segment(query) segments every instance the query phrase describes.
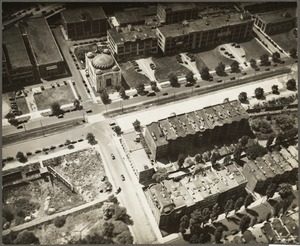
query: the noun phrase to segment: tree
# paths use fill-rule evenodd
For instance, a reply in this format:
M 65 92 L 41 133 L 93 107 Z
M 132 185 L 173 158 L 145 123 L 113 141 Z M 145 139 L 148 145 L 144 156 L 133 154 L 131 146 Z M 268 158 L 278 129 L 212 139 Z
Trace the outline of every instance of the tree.
M 268 223 L 272 215 L 271 212 L 268 212 L 266 216 L 266 220 Z
M 256 160 L 257 157 L 261 157 L 265 155 L 268 152 L 266 148 L 260 145 L 260 144 L 256 142 L 246 147 L 245 152 L 249 158 L 249 159 L 254 160 Z
M 183 215 L 185 216 L 182 216 L 180 220 L 180 225 L 181 223 L 186 230 L 189 226 L 189 217 L 187 215 Z
M 252 68 L 256 67 L 256 63 L 257 63 L 255 59 L 251 58 L 253 59 L 250 59 L 250 65 Z
M 105 89 L 101 91 L 100 94 L 101 99 L 104 104 L 109 104 L 110 103 L 110 99 L 108 94 L 106 90 Z
M 245 92 L 241 92 L 238 97 L 239 101 L 242 102 L 242 103 L 247 101 L 247 93 Z
M 118 126 L 115 126 L 113 130 L 118 134 L 116 135 L 120 135 L 122 132 L 121 128 L 119 127 L 121 126 L 116 125 Z
M 217 227 L 214 234 L 216 243 L 221 243 L 221 241 L 220 241 L 223 235 L 223 228 L 224 227 L 221 226 Z
M 239 139 L 239 141 L 242 147 L 244 147 L 248 144 L 249 136 L 243 136 L 243 137 Z
M 6 221 L 11 222 L 14 218 L 14 214 L 9 207 L 5 206 L 4 206 L 2 210 L 2 217 L 6 219 Z
M 110 238 L 113 236 L 114 226 L 111 222 L 105 222 L 103 225 L 103 236 Z
M 253 198 L 251 194 L 248 194 L 245 199 L 244 201 L 244 205 L 246 209 L 253 201 Z
M 217 155 L 213 152 L 211 156 L 210 161 L 213 166 L 216 164 L 217 160 Z
M 15 116 L 12 112 L 8 112 L 5 116 L 6 120 L 7 119 L 15 118 Z
M 213 206 L 212 211 L 210 215 L 211 221 L 215 221 L 218 217 L 220 213 L 220 208 L 218 204 L 219 203 L 217 203 Z
M 140 83 L 137 84 L 135 88 L 136 88 L 138 94 L 143 94 L 145 89 L 145 88 L 144 84 L 140 82 Z
M 296 80 L 292 78 L 293 79 L 289 79 L 286 84 L 287 89 L 290 90 L 295 90 L 296 88 Z
M 270 135 L 267 140 L 266 145 L 267 148 L 271 147 L 270 146 L 270 144 L 271 146 L 274 140 L 274 136 L 272 135 Z
M 209 221 L 211 212 L 209 208 L 204 208 L 202 212 L 203 218 L 204 218 L 203 222 L 204 224 L 208 222 Z
M 298 135 L 298 129 L 293 127 L 292 129 L 288 130 L 286 130 L 283 134 L 283 138 L 288 140 L 294 138 Z
M 77 99 L 75 99 L 73 103 L 74 106 L 76 110 L 79 110 L 81 108 L 80 103 L 81 102 Z
M 25 157 L 24 153 L 19 151 L 16 155 L 17 160 L 22 163 L 23 163 L 27 162 L 27 158 Z
M 133 242 L 133 237 L 132 237 L 130 232 L 128 231 L 123 231 L 123 232 L 116 236 L 116 239 L 119 243 L 124 244 L 132 244 Z
M 280 212 L 282 208 L 282 204 L 279 202 L 278 202 L 274 205 L 273 210 L 274 208 L 274 217 L 278 217 Z
M 251 122 L 251 126 L 254 131 L 260 131 L 260 132 L 265 134 L 270 133 L 273 131 L 272 127 L 269 121 L 268 121 L 264 119 L 256 118 L 258 119 L 253 119 Z
M 177 163 L 181 169 L 181 166 L 182 168 L 185 158 L 186 157 L 182 154 L 181 153 L 178 157 Z
M 224 209 L 226 219 L 228 214 L 233 208 L 234 206 L 234 203 L 232 199 L 229 199 L 226 203 Z
M 280 195 L 282 199 L 286 198 L 292 194 L 293 188 L 292 190 L 292 185 L 288 183 L 283 183 L 279 185 L 278 189 L 279 195 Z
M 239 197 L 236 201 L 234 205 L 235 212 L 237 212 L 242 206 L 244 202 L 244 198 L 243 197 Z
M 281 129 L 282 130 L 284 131 L 292 129 L 294 124 L 295 124 L 295 119 L 290 116 L 286 114 L 280 114 L 282 115 L 278 115 L 275 119 L 275 122 Z
M 277 94 L 278 96 L 279 92 L 278 85 L 274 85 L 271 87 L 272 91 L 273 94 Z
M 198 163 L 202 163 L 203 161 L 202 155 L 201 154 L 197 154 L 195 157 L 195 161 Z
M 152 81 L 150 82 L 151 88 L 153 91 L 157 91 L 158 90 L 157 86 L 157 82 L 156 81 Z
M 224 74 L 225 70 L 225 65 L 221 62 L 220 62 L 215 69 L 215 70 L 217 74 L 218 76 L 219 74 L 219 76 Z
M 240 160 L 242 152 L 242 147 L 239 145 L 237 145 L 234 150 L 233 155 L 234 160 L 237 162 Z
M 258 221 L 257 217 L 256 216 L 252 218 L 251 223 L 251 227 L 253 227 Z
M 54 225 L 58 228 L 62 228 L 65 224 L 66 220 L 66 218 L 61 216 L 60 217 L 56 217 L 53 221 Z
M 53 115 L 57 116 L 61 114 L 62 112 L 60 104 L 57 102 L 53 102 L 51 105 L 51 111 Z
M 266 54 L 261 55 L 260 58 L 262 65 L 268 65 L 269 61 L 269 55 L 265 53 Z
M 114 206 L 114 213 L 113 218 L 114 216 L 115 220 L 120 220 L 124 222 L 128 216 L 127 213 L 127 209 L 116 204 Z
M 232 163 L 231 160 L 231 156 L 226 156 L 223 161 L 223 165 L 227 166 L 228 165 Z
M 279 52 L 275 51 L 277 52 L 272 53 L 272 58 L 273 62 L 279 62 L 280 61 L 280 57 L 281 57 Z
M 239 67 L 239 61 L 238 63 L 235 59 L 235 61 L 233 61 L 231 65 L 230 65 L 232 73 L 233 72 L 239 72 L 240 68 Z
M 200 228 L 202 224 L 205 220 L 205 219 L 201 210 L 199 209 L 197 209 L 193 211 L 190 216 L 191 217 L 190 222 L 190 226 L 193 227 L 192 226 L 196 224 L 200 226 Z M 191 229 L 191 234 L 193 234 L 192 229 L 192 228 Z
M 277 185 L 275 183 L 271 183 L 267 188 L 266 193 L 267 199 L 268 201 L 270 197 L 271 199 L 274 195 L 277 189 Z
M 38 238 L 31 232 L 27 230 L 23 230 L 25 231 L 21 231 L 18 235 L 17 238 L 12 242 L 15 244 L 38 244 L 40 243 Z
M 120 97 L 123 99 L 125 99 L 127 97 L 124 87 L 120 87 L 119 92 Z
M 277 136 L 275 142 L 276 145 L 281 145 L 284 139 L 284 137 L 283 133 L 280 132 Z
M 250 225 L 251 219 L 248 215 L 244 215 L 241 219 L 239 225 L 240 228 L 243 233 L 249 226 Z
M 199 243 L 199 239 L 197 234 L 193 234 L 189 241 L 190 244 L 198 244 Z
M 297 49 L 293 48 L 290 50 L 290 56 L 295 59 L 296 57 L 297 59 Z
M 139 121 L 136 119 L 133 123 L 134 129 L 137 131 L 141 130 L 140 129 L 140 121 Z
M 255 97 L 258 99 L 262 99 L 264 95 L 264 89 L 260 87 L 259 87 L 255 89 L 254 94 L 255 92 Z
M 88 140 L 88 142 L 90 145 L 94 145 L 98 142 L 95 140 L 95 136 L 91 133 L 88 133 L 86 137 L 86 140 Z
M 189 71 L 186 75 L 185 77 L 187 82 L 190 83 L 194 83 L 195 82 L 194 75 L 192 71 Z
M 97 245 L 104 244 L 112 244 L 114 243 L 111 239 L 105 238 L 97 233 L 93 233 L 95 234 L 90 234 L 85 237 L 85 238 L 74 241 L 75 240 L 71 240 L 67 243 L 70 244 L 99 244 Z
M 164 180 L 168 177 L 168 173 L 166 168 L 158 168 L 156 172 L 152 177 L 152 179 L 153 179 L 158 183 Z
M 177 76 L 174 72 L 170 72 L 168 75 L 169 80 L 172 87 L 174 87 L 178 86 L 178 80 Z
M 207 67 L 203 67 L 200 72 L 201 78 L 204 80 L 209 80 L 210 76 L 209 72 L 209 68 Z

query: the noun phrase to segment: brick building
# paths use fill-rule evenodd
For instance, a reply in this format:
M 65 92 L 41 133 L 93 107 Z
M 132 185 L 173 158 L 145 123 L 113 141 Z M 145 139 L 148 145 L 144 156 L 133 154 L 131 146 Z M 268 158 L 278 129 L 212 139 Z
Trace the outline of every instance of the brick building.
M 213 143 L 224 138 L 230 138 L 234 136 L 243 136 L 249 129 L 248 119 L 249 117 L 245 110 L 237 100 L 234 101 L 228 102 L 208 107 L 195 111 L 179 115 L 172 116 L 152 123 L 146 126 L 145 135 L 145 140 L 152 154 L 153 158 L 158 158 L 170 154 L 177 153 L 177 155 L 194 146 L 200 146 L 204 144 L 208 144 Z
M 290 30 L 296 26 L 297 18 L 296 13 L 296 9 L 294 8 L 289 8 L 291 9 L 286 9 L 275 11 L 265 13 L 257 14 L 255 17 L 255 25 L 259 27 L 261 30 L 267 34 L 275 34 L 289 31 Z
M 183 21 L 184 20 L 188 20 L 197 19 L 198 17 L 198 9 L 195 3 L 191 3 L 187 2 L 181 3 L 177 2 L 179 3 L 159 3 L 157 7 L 157 15 L 161 22 L 167 24 L 178 23 Z
M 291 155 L 291 150 L 283 149 L 279 152 L 275 151 L 267 154 L 262 158 L 258 158 L 254 161 L 251 160 L 244 164 L 242 172 L 248 181 L 247 186 L 248 190 L 253 191 L 264 194 L 269 184 L 273 182 L 278 184 L 284 182 L 288 181 L 297 180 L 298 174 L 298 156 L 297 151 L 292 152 L 296 155 Z M 295 147 L 291 146 L 288 148 L 292 149 Z
M 151 185 L 144 191 L 155 218 L 160 228 L 163 228 L 173 224 L 178 224 L 180 219 L 184 215 L 189 215 L 196 209 L 212 208 L 217 202 L 221 206 L 229 199 L 236 199 L 241 196 L 245 196 L 245 188 L 247 181 L 245 178 L 235 165 L 236 164 L 231 164 L 218 171 L 214 170 L 210 164 L 205 165 L 203 174 L 187 175 L 178 182 L 172 180 L 165 180 L 160 183 Z
M 103 10 L 100 6 L 93 7 L 77 8 L 72 9 L 68 9 L 61 12 L 62 22 L 64 28 L 67 34 L 68 38 L 72 40 L 92 38 L 95 37 L 102 37 L 106 36 L 107 32 L 108 26 L 107 18 Z
M 8 88 L 14 85 L 24 85 L 35 82 L 34 74 L 33 70 L 33 66 L 30 61 L 28 53 L 26 49 L 25 44 L 20 31 L 18 27 L 13 26 L 6 29 L 2 31 L 3 37 L 2 64 L 2 70 L 3 88 Z
M 113 54 L 117 60 L 138 56 L 149 55 L 157 54 L 158 50 L 156 33 L 155 30 L 148 26 L 133 26 L 129 25 L 126 27 L 118 27 L 107 31 L 107 36 L 109 47 Z
M 50 29 L 49 26 L 44 17 L 38 17 L 36 18 L 30 18 L 23 23 L 25 29 L 26 37 L 28 40 L 31 52 L 38 70 L 40 78 L 47 79 L 52 79 L 66 75 L 67 75 L 67 71 L 65 62 L 58 47 Z
M 103 88 L 115 86 L 121 86 L 121 72 L 120 68 L 113 57 L 111 55 L 107 48 L 103 53 L 95 52 L 90 52 L 86 53 L 85 62 L 86 60 L 86 68 L 88 71 L 91 83 L 97 92 L 98 90 Z
M 189 22 L 185 21 L 185 22 L 168 25 L 157 28 L 158 41 L 158 45 L 162 52 L 166 54 L 181 51 L 185 51 L 195 49 L 199 49 L 207 47 L 211 47 L 222 43 L 235 42 L 247 39 L 252 36 L 253 21 L 249 13 L 243 13 L 239 14 L 235 13 L 236 14 L 223 15 L 209 19 L 201 19 Z

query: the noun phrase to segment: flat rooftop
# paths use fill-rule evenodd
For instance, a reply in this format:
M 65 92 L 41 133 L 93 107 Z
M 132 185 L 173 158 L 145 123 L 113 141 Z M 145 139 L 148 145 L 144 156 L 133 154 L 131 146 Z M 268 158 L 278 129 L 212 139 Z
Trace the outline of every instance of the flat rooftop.
M 107 19 L 107 17 L 104 12 L 101 6 L 95 6 L 93 7 L 77 8 L 71 9 L 67 9 L 63 11 L 62 10 L 62 14 L 67 23 L 73 23 L 82 22 L 87 20 L 91 21 L 96 20 Z
M 12 69 L 16 69 L 21 67 L 25 67 L 32 66 L 22 37 L 21 33 L 18 27 L 14 26 L 11 26 L 11 27 L 4 29 L 2 33 L 3 35 L 3 39 L 2 41 L 5 46 L 5 48 L 7 52 L 8 58 L 12 67 Z
M 25 26 L 28 38 L 34 55 L 37 63 L 37 65 L 44 65 L 63 61 L 63 58 L 60 52 L 55 40 L 49 27 L 44 17 L 40 17 L 36 18 L 30 18 L 25 22 L 27 22 Z
M 143 40 L 151 38 L 157 39 L 156 33 L 155 29 L 151 29 L 149 26 L 141 25 L 134 25 L 136 26 L 131 26 L 131 28 L 125 27 L 118 27 L 119 32 L 118 30 L 117 32 L 116 28 L 108 30 L 108 32 L 116 44 L 121 44 L 125 42 L 134 42 L 138 40 Z
M 207 107 L 196 111 L 178 115 L 174 115 L 164 119 L 162 119 L 157 122 L 153 122 L 146 126 L 151 134 L 153 138 L 157 143 L 157 145 L 163 145 L 168 143 L 167 141 L 176 139 L 179 137 L 183 137 L 194 134 L 199 131 L 203 132 L 207 129 L 212 129 L 216 126 L 221 126 L 225 124 L 230 124 L 234 121 L 240 121 L 243 119 L 248 119 L 249 117 L 245 110 L 238 101 L 233 101 Z
M 241 23 L 245 23 L 254 20 L 248 19 L 241 20 L 240 15 L 242 14 L 234 13 L 233 14 L 220 16 L 209 19 L 201 19 L 188 22 L 188 26 L 184 26 L 183 27 L 181 23 L 176 23 L 159 27 L 158 30 L 166 37 L 175 37 L 180 36 L 187 35 L 194 32 L 206 31 L 216 29 L 223 27 L 240 24 Z
M 160 6 L 166 10 L 177 11 L 178 11 L 188 10 L 193 9 L 198 7 L 194 4 L 196 3 L 186 2 L 177 2 L 173 3 L 159 3 Z
M 267 23 L 273 23 L 280 22 L 288 20 L 290 20 L 296 17 L 296 9 L 294 8 L 288 8 L 290 9 L 285 9 L 274 11 L 263 13 L 261 13 L 257 15 L 259 18 Z

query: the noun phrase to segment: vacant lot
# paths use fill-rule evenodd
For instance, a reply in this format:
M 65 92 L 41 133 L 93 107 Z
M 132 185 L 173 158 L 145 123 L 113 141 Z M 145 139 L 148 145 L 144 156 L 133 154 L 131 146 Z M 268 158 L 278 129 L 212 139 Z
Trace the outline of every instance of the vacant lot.
M 71 103 L 74 101 L 75 97 L 70 87 L 65 85 L 59 87 L 51 88 L 44 90 L 43 90 L 41 94 L 35 94 L 34 97 L 38 110 L 50 109 L 52 103 L 57 101 L 60 105 Z
M 156 79 L 160 82 L 168 81 L 168 75 L 170 72 L 174 72 L 177 76 L 185 76 L 189 71 L 189 69 L 188 69 L 179 63 L 178 63 L 176 59 L 176 55 L 172 55 L 174 56 L 156 57 L 152 57 L 152 59 L 153 61 L 156 66 L 155 75 Z
M 18 108 L 22 113 L 22 114 L 26 114 L 30 112 L 27 105 L 25 97 L 21 97 L 21 98 L 16 99 L 16 101 Z
M 268 53 L 266 49 L 260 45 L 260 44 L 256 39 L 252 39 L 252 40 L 246 42 L 238 43 L 244 48 L 246 55 L 246 59 L 249 60 L 252 58 L 257 59 L 259 59 L 262 54 L 267 53 Z
M 87 202 L 103 197 L 103 193 L 105 192 L 107 188 L 111 188 L 111 184 L 107 180 L 101 181 L 101 177 L 105 176 L 105 172 L 100 155 L 96 150 L 92 149 L 85 150 L 76 152 L 63 156 L 45 161 L 44 162 L 45 165 L 50 165 L 60 174 L 67 180 L 73 184 L 77 193 L 81 195 L 84 199 Z
M 273 40 L 276 43 L 287 52 L 288 52 L 293 48 L 297 48 L 297 40 L 294 35 L 293 32 L 293 30 L 291 30 L 291 31 L 279 34 L 274 35 L 270 35 L 270 36 Z
M 142 83 L 146 85 L 150 84 L 150 80 L 144 75 L 135 71 L 134 68 L 134 66 L 129 62 L 127 62 L 123 64 L 119 64 L 121 68 L 123 77 L 130 88 L 135 88 L 137 84 Z

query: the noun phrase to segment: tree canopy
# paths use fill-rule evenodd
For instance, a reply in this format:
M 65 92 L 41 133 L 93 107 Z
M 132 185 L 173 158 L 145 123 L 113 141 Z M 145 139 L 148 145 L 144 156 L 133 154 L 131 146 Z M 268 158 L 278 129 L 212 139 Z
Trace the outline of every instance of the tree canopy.
M 296 84 L 297 84 L 295 79 L 291 78 L 293 79 L 289 79 L 286 84 L 287 89 L 290 90 L 295 90 L 296 88 Z
M 178 85 L 178 79 L 177 75 L 173 72 L 170 72 L 168 75 L 169 80 L 172 87 L 174 87 Z
M 254 94 L 255 92 L 255 97 L 258 99 L 262 99 L 264 95 L 264 89 L 260 87 L 259 87 L 255 89 Z
M 260 58 L 261 62 L 263 65 L 267 65 L 269 62 L 269 55 L 265 53 L 266 54 L 261 55 Z
M 203 67 L 200 72 L 201 78 L 204 80 L 209 80 L 210 76 L 209 72 L 209 68 L 207 67 Z
M 239 101 L 243 103 L 243 102 L 247 101 L 247 93 L 245 92 L 241 92 L 238 97 Z
M 160 182 L 164 180 L 168 177 L 168 173 L 166 168 L 158 168 L 156 172 L 152 177 L 152 179 L 153 179 L 157 182 L 159 183 Z
M 51 105 L 51 111 L 53 115 L 57 116 L 61 114 L 62 112 L 60 104 L 57 102 L 53 102 Z
M 246 147 L 245 152 L 247 155 L 251 160 L 255 160 L 257 157 L 261 157 L 265 155 L 268 152 L 266 148 L 260 145 L 259 143 L 255 142 L 247 146 L 247 149 Z

